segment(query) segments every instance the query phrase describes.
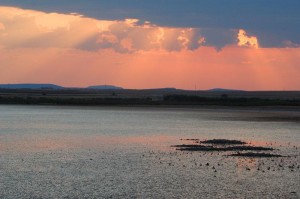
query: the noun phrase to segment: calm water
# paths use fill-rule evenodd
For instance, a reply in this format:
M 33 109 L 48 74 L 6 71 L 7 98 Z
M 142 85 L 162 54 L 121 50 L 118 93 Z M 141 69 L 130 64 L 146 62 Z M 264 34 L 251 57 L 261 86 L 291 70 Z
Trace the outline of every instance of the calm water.
M 48 106 L 16 106 L 0 105 L 0 198 L 300 198 L 300 111 L 295 110 L 249 109 L 225 109 L 141 108 L 109 107 L 70 107 Z M 218 153 L 207 153 L 197 152 L 189 153 L 176 151 L 171 145 L 183 143 L 182 138 L 194 138 L 207 139 L 216 138 L 239 139 L 259 145 L 271 145 L 280 150 L 275 152 L 291 157 L 279 158 L 263 158 L 249 159 L 233 157 L 228 157 Z

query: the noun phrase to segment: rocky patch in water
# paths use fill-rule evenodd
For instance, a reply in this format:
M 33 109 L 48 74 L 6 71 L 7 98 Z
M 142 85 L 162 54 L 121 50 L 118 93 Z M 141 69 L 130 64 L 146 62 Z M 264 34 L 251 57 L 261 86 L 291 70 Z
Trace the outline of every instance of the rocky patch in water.
M 225 154 L 229 156 L 244 157 L 266 157 L 264 158 L 273 157 L 286 157 L 278 154 L 265 153 L 265 151 L 274 151 L 275 149 L 271 147 L 256 146 L 252 146 L 250 145 L 246 142 L 238 140 L 219 139 L 215 139 L 200 141 L 200 139 L 180 139 L 183 140 L 188 141 L 192 141 L 195 143 L 191 144 L 186 144 L 176 145 L 170 146 L 176 148 L 176 150 L 183 151 L 191 151 L 189 152 L 196 151 L 201 151 L 205 152 L 208 151 L 215 152 L 213 151 L 220 152 L 236 152 L 232 154 Z
M 211 139 L 213 140 L 208 140 L 200 141 L 200 143 L 207 144 L 222 145 L 243 145 L 248 143 L 239 140 L 235 140 L 221 139 Z
M 231 154 L 229 156 L 246 157 L 286 157 L 278 154 L 260 153 L 255 153 L 251 152 L 241 153 L 237 152 L 239 153 Z
M 219 147 L 212 146 L 198 145 L 186 145 L 182 144 L 184 145 L 175 145 L 171 147 L 176 147 L 176 150 L 187 151 L 271 151 L 275 149 L 267 147 L 251 146 L 237 146 Z

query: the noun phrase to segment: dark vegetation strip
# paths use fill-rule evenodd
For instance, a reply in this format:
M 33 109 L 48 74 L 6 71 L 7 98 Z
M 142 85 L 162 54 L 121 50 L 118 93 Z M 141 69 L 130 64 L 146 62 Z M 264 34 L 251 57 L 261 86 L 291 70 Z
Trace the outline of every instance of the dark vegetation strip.
M 168 102 L 171 104 L 175 104 L 179 103 L 184 104 L 189 104 L 210 105 L 235 106 L 300 106 L 300 100 L 292 99 L 271 99 L 247 97 L 229 97 L 226 95 L 222 95 L 219 97 L 202 97 L 198 96 L 182 95 L 166 95 L 168 96 L 164 96 L 164 102 Z
M 89 96 L 87 97 L 76 97 L 54 96 L 56 97 L 44 95 L 31 97 L 32 96 L 5 96 L 0 94 L 0 104 L 40 104 L 63 105 L 206 105 L 229 106 L 300 106 L 300 100 L 269 99 L 253 98 L 240 98 L 218 97 L 205 97 L 182 95 L 169 95 L 165 96 L 161 99 L 157 100 L 150 97 L 140 98 L 126 98 L 112 97 L 98 98 Z
M 40 105 L 44 104 L 55 105 L 150 105 L 155 104 L 149 99 L 127 98 L 88 98 L 84 97 L 80 98 L 49 97 L 1 97 L 0 95 L 0 103 L 5 104 L 27 104 L 31 105 L 35 104 Z

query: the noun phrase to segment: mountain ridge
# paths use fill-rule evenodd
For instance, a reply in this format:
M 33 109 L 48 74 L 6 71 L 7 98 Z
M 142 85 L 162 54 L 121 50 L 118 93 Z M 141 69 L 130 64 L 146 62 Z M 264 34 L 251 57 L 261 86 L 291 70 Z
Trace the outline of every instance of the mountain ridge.
M 0 84 L 0 88 L 5 89 L 64 89 L 64 87 L 58 85 L 52 84 L 41 84 L 29 83 L 26 83 L 22 84 Z
M 89 86 L 85 88 L 87 89 L 91 89 L 106 90 L 119 90 L 124 88 L 112 85 L 92 85 L 94 86 Z
M 50 84 L 44 83 L 46 84 L 32 83 L 19 83 L 17 84 L 0 84 L 0 89 L 56 89 L 54 90 L 61 89 L 83 89 L 102 90 L 122 90 L 125 88 L 117 86 L 113 85 L 93 85 L 85 87 L 66 87 L 54 84 Z M 213 89 L 203 90 L 201 91 L 216 92 L 243 92 L 244 90 L 233 89 L 217 88 L 211 88 Z M 170 87 L 163 87 L 161 88 L 157 88 L 137 89 L 132 89 L 135 90 L 162 90 L 169 91 L 184 90 L 186 89 L 181 89 Z

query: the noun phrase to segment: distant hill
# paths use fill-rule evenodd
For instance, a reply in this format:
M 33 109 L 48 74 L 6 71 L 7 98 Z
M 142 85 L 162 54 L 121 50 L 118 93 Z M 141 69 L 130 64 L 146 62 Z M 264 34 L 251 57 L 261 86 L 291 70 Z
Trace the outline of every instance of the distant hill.
M 244 90 L 240 90 L 228 89 L 218 88 L 214 88 L 206 91 L 217 92 L 241 92 Z
M 91 86 L 87 87 L 87 89 L 91 89 L 106 90 L 119 90 L 124 88 L 120 87 L 119 87 L 111 85 L 97 85 L 95 86 Z
M 64 87 L 58 86 L 59 85 L 49 84 L 0 84 L 0 88 L 5 89 L 64 89 Z
M 142 90 L 147 90 L 160 91 L 176 91 L 179 89 L 173 88 L 169 87 L 171 88 L 157 88 L 143 89 L 139 89 Z
M 75 88 L 71 87 L 65 87 L 53 84 L 45 84 L 28 83 L 24 84 L 0 84 L 0 89 L 53 89 L 57 90 L 62 89 L 85 89 L 104 90 L 123 90 L 123 88 L 121 87 L 116 86 L 112 85 L 99 85 L 89 86 L 85 88 L 79 87 Z M 177 93 L 182 91 L 183 92 L 188 90 L 183 90 L 175 88 L 169 87 L 165 87 L 167 88 L 159 88 L 145 89 L 141 89 L 139 90 L 144 91 L 171 92 L 175 92 Z M 226 89 L 222 88 L 212 88 L 214 89 L 207 90 L 205 91 L 212 92 L 242 92 L 243 90 Z M 135 90 L 137 89 L 132 89 Z

